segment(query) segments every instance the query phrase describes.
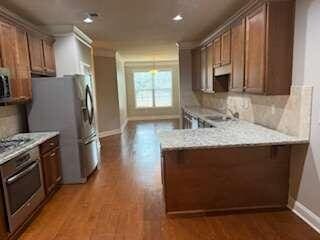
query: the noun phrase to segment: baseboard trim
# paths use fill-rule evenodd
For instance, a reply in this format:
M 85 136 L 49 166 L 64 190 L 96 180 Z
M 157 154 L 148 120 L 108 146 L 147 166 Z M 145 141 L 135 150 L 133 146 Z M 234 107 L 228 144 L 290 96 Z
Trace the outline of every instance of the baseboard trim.
M 289 196 L 288 208 L 290 209 L 305 222 L 316 231 L 319 233 L 320 233 L 320 217 L 318 216 L 305 206 L 301 203 L 295 200 L 294 198 L 290 197 Z
M 121 129 L 115 129 L 113 130 L 100 132 L 99 134 L 99 138 L 102 138 L 114 135 L 121 134 Z
M 157 120 L 162 120 L 179 119 L 180 117 L 180 115 L 160 115 L 158 116 L 144 116 L 130 117 L 129 116 L 128 121 L 140 121 Z

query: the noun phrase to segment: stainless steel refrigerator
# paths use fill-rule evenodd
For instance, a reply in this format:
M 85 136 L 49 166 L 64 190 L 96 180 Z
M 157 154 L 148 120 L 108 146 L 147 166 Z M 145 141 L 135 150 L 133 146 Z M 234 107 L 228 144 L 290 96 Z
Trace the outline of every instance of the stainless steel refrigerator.
M 92 87 L 92 83 L 90 75 L 75 75 L 59 78 L 36 78 L 32 79 L 33 100 L 27 107 L 28 122 L 30 132 L 49 131 L 60 131 L 61 163 L 64 183 L 82 183 L 86 182 L 88 177 L 97 167 L 100 162 L 99 140 L 95 125 L 95 111 L 93 102 Z

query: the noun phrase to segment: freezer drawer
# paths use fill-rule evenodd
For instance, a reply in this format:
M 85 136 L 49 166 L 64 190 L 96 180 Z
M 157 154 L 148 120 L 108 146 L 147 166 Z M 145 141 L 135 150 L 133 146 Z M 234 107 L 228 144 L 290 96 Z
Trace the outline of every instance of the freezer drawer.
M 99 154 L 98 147 L 99 142 L 97 137 L 93 137 L 92 139 L 86 142 L 81 143 L 81 148 L 82 168 L 82 173 L 84 178 L 86 178 L 96 169 L 100 158 Z

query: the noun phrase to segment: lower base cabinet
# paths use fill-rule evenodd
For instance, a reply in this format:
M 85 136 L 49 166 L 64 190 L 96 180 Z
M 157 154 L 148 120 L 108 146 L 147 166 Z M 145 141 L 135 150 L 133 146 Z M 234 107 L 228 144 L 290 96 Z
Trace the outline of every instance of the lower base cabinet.
M 263 146 L 259 147 L 220 148 L 212 149 L 197 149 L 162 152 L 162 174 L 164 189 L 164 194 L 167 214 L 191 214 L 209 212 L 231 211 L 251 209 L 286 208 L 288 201 L 289 172 L 290 146 Z
M 55 191 L 60 184 L 62 179 L 61 172 L 60 150 L 59 147 L 59 138 L 58 136 L 51 139 L 40 145 L 41 160 L 42 164 L 43 176 L 45 188 L 46 195 L 50 195 L 51 193 Z

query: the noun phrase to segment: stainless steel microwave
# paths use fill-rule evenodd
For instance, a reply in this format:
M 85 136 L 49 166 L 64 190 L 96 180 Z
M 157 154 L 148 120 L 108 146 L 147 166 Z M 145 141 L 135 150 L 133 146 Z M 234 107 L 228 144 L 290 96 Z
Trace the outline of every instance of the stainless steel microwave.
M 5 68 L 0 68 L 0 100 L 2 100 L 7 99 L 11 97 L 11 93 L 10 78 L 10 74 L 9 69 Z

